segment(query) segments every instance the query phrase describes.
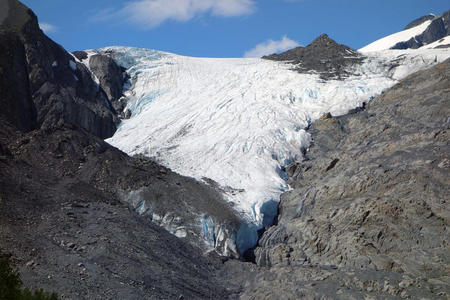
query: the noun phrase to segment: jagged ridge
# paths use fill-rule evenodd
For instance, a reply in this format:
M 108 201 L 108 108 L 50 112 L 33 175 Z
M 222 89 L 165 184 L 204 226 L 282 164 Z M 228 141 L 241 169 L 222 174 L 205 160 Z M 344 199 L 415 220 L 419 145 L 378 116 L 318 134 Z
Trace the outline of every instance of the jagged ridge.
M 281 61 L 287 61 L 295 65 L 294 69 L 299 72 L 316 72 L 320 74 L 321 78 L 326 79 L 342 79 L 352 75 L 349 71 L 349 67 L 354 67 L 355 64 L 359 64 L 363 61 L 363 56 L 353 49 L 347 46 L 337 43 L 326 34 L 322 34 L 309 45 L 305 47 L 298 47 L 279 54 L 274 54 L 262 57 L 265 59 Z

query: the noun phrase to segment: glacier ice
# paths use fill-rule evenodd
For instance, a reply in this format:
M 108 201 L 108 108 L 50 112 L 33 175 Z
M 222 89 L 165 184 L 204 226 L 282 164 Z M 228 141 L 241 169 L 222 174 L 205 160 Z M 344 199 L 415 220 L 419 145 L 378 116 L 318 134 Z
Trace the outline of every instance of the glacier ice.
M 368 53 L 364 63 L 353 68 L 354 75 L 342 81 L 334 80 L 323 81 L 317 74 L 303 74 L 290 70 L 292 66 L 285 63 L 254 58 L 193 58 L 153 50 L 123 47 L 108 47 L 98 51 L 108 53 L 126 70 L 130 78 L 124 92 L 132 117 L 123 121 L 114 136 L 106 141 L 129 154 L 144 154 L 179 173 L 199 180 L 212 179 L 221 186 L 227 201 L 233 203 L 235 209 L 246 221 L 239 230 L 236 237 L 238 247 L 241 253 L 257 243 L 257 230 L 270 224 L 277 213 L 277 205 L 281 193 L 289 189 L 282 170 L 289 162 L 302 159 L 302 152 L 309 147 L 312 138 L 305 130 L 311 122 L 328 112 L 334 115 L 341 115 L 367 101 L 412 72 L 435 64 L 435 56 L 443 59 L 450 56 L 448 50 L 402 50 Z M 203 225 L 208 239 L 212 229 L 206 218 Z

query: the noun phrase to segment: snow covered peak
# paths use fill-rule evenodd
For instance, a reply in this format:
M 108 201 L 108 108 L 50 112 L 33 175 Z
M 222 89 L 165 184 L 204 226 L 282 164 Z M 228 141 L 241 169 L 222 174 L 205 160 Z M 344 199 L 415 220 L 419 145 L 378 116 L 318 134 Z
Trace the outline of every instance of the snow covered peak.
M 380 39 L 358 50 L 359 52 L 364 53 L 385 50 L 390 49 L 400 42 L 405 42 L 418 36 L 424 32 L 432 22 L 431 20 L 428 20 L 415 27 L 401 31 Z
M 393 34 L 378 40 L 360 49 L 359 52 L 364 53 L 392 49 L 416 49 L 424 47 L 426 48 L 430 48 L 428 45 L 432 44 L 450 35 L 450 10 L 438 16 L 431 15 L 424 16 L 411 22 L 404 30 Z

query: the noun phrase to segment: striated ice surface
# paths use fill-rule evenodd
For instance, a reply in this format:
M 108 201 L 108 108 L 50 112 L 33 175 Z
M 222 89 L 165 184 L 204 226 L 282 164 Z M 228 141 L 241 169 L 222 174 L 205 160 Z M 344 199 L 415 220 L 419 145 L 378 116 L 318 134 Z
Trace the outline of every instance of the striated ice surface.
M 127 69 L 130 79 L 125 88 L 125 95 L 128 101 L 127 107 L 132 113 L 130 120 L 124 120 L 114 136 L 106 141 L 131 155 L 142 154 L 154 158 L 162 164 L 181 174 L 201 180 L 208 178 L 217 182 L 224 192 L 225 198 L 233 204 L 235 209 L 246 221 L 237 234 L 237 245 L 241 253 L 257 243 L 257 230 L 272 223 L 277 211 L 277 205 L 281 193 L 289 189 L 285 181 L 283 167 L 289 163 L 302 158 L 302 152 L 310 146 L 311 138 L 305 130 L 311 122 L 328 112 L 334 115 L 340 115 L 370 99 L 414 71 L 425 68 L 450 56 L 448 50 L 408 51 L 385 51 L 367 54 L 364 64 L 353 68 L 356 75 L 341 81 L 334 80 L 324 81 L 314 74 L 301 74 L 290 70 L 291 66 L 284 63 L 252 58 L 238 58 L 226 59 L 186 57 L 153 50 L 122 47 L 110 47 L 99 50 L 110 53 L 119 64 Z

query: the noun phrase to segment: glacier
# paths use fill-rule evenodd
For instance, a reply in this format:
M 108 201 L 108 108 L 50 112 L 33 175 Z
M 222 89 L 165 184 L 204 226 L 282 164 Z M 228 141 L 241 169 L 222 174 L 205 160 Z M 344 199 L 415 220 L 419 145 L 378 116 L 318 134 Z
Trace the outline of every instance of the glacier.
M 207 183 L 212 180 L 218 184 L 225 198 L 245 221 L 235 236 L 240 254 L 257 243 L 259 229 L 272 224 L 277 214 L 277 206 L 281 194 L 290 189 L 285 180 L 284 167 L 291 162 L 301 160 L 311 141 L 311 137 L 305 130 L 312 122 L 328 112 L 335 116 L 344 114 L 381 93 L 412 72 L 429 67 L 449 57 L 450 51 L 445 49 L 421 50 L 390 50 L 365 53 L 364 62 L 351 70 L 352 76 L 344 80 L 323 80 L 316 74 L 294 72 L 291 64 L 254 58 L 194 58 L 154 50 L 126 47 L 107 47 L 97 51 L 109 54 L 120 65 L 125 68 L 129 78 L 124 90 L 124 96 L 127 100 L 126 110 L 131 111 L 131 118 L 123 121 L 114 135 L 107 142 L 131 155 L 140 154 L 150 157 L 176 172 Z M 211 230 L 207 220 L 199 220 L 199 226 L 205 227 L 205 236 L 209 237 Z

